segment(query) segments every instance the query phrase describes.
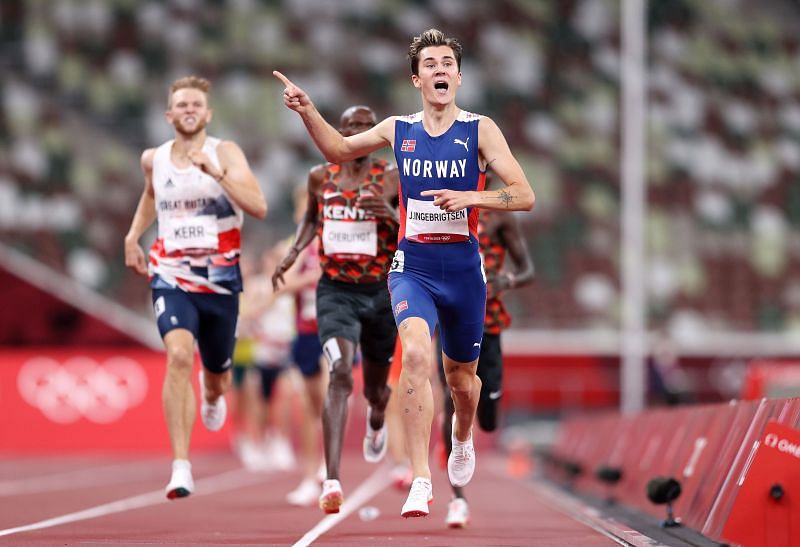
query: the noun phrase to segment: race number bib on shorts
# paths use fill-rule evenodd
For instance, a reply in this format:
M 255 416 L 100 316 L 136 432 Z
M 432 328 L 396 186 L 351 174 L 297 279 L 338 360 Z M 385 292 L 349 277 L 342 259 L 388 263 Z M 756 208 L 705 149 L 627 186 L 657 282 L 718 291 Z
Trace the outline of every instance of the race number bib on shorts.
M 395 272 L 404 272 L 404 262 L 405 260 L 404 255 L 404 251 L 397 249 L 394 254 L 390 269 L 390 273 Z
M 434 205 L 432 201 L 423 201 L 407 198 L 407 212 L 405 236 L 409 240 L 422 243 L 447 243 L 462 242 L 469 239 L 469 233 L 466 208 L 456 212 L 447 212 Z
M 165 227 L 164 236 L 165 250 L 169 252 L 192 249 L 213 250 L 218 249 L 218 232 L 217 219 L 215 215 L 198 215 L 171 219 Z
M 377 238 L 376 221 L 340 221 L 328 219 L 324 221 L 323 230 L 323 247 L 325 255 L 337 259 L 367 259 L 377 255 Z

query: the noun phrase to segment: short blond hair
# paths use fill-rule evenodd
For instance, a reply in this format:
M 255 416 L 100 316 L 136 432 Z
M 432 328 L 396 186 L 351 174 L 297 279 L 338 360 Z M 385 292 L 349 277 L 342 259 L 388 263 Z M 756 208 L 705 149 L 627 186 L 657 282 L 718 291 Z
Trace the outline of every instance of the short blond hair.
M 211 87 L 211 83 L 208 79 L 192 75 L 183 77 L 176 80 L 170 85 L 167 105 L 170 109 L 173 95 L 177 90 L 189 88 L 192 89 L 197 89 L 203 92 L 207 95 L 209 95 Z

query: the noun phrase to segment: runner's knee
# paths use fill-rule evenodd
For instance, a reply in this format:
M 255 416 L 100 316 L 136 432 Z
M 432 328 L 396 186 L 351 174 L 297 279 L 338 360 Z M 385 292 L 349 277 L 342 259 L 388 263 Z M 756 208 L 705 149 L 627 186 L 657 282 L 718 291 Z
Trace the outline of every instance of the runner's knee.
M 351 370 L 349 367 L 342 366 L 342 362 L 338 360 L 330 374 L 329 389 L 339 392 L 343 392 L 349 395 L 353 389 L 353 380 Z
M 388 398 L 390 389 L 387 385 L 364 385 L 363 394 L 367 401 L 373 406 L 379 406 L 384 405 L 388 402 Z
M 168 367 L 174 370 L 191 371 L 194 364 L 194 352 L 193 348 L 182 345 L 172 345 L 167 350 L 167 359 Z
M 403 347 L 402 366 L 404 371 L 409 375 L 414 377 L 423 376 L 427 379 L 429 370 L 430 353 L 424 348 L 416 346 Z
M 447 372 L 447 383 L 450 389 L 451 393 L 455 396 L 472 393 L 476 388 L 476 383 L 479 390 L 480 383 L 480 379 L 475 375 L 474 371 L 466 366 L 456 366 Z

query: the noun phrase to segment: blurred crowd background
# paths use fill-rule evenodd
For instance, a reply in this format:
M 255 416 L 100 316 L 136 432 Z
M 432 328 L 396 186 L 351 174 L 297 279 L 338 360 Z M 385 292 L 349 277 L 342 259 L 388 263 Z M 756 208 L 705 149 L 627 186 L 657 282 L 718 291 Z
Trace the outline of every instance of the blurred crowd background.
M 308 168 L 322 160 L 298 118 L 281 104 L 282 86 L 270 73 L 278 68 L 308 91 L 327 119 L 335 124 L 343 108 L 358 102 L 372 106 L 381 118 L 419 109 L 418 91 L 410 84 L 406 50 L 411 37 L 434 25 L 464 43 L 463 82 L 457 101 L 462 108 L 492 116 L 499 123 L 537 194 L 535 212 L 519 215 L 537 271 L 536 283 L 508 299 L 517 329 L 618 330 L 620 322 L 621 199 L 620 194 L 620 2 L 616 0 L 164 0 L 2 0 L 0 10 L 0 241 L 144 316 L 151 316 L 147 283 L 125 270 L 122 241 L 144 184 L 138 160 L 142 150 L 171 138 L 171 128 L 163 118 L 169 82 L 182 75 L 195 74 L 211 78 L 214 116 L 208 133 L 238 142 L 244 148 L 271 206 L 266 222 L 246 221 L 246 245 L 256 253 L 294 231 L 291 201 L 296 186 L 305 184 Z M 716 331 L 800 332 L 800 7 L 791 0 L 667 0 L 647 3 L 647 214 L 646 218 L 648 326 L 681 341 Z

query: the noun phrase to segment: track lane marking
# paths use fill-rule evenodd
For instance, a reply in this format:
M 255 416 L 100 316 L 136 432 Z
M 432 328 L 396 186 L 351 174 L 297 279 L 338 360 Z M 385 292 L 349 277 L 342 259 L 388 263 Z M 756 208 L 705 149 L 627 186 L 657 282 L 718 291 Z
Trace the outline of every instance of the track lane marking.
M 326 516 L 313 528 L 306 533 L 301 539 L 294 543 L 292 547 L 306 547 L 355 511 L 392 483 L 390 470 L 392 466 L 385 462 L 372 473 L 346 500 L 341 507 L 339 513 Z
M 166 497 L 163 489 L 150 492 L 130 497 L 71 513 L 29 524 L 6 529 L 0 531 L 0 537 L 58 526 L 64 524 L 100 517 L 131 510 L 171 502 Z M 191 496 L 202 496 L 222 492 L 244 486 L 253 484 L 255 474 L 251 471 L 240 468 L 195 481 L 197 492 Z
M 113 464 L 99 467 L 78 469 L 31 477 L 0 481 L 0 497 L 27 494 L 58 491 L 93 487 L 99 484 L 114 484 L 129 481 L 133 478 L 143 475 L 148 477 L 152 476 L 153 469 L 156 464 L 161 465 L 161 461 L 154 460 L 150 462 L 137 462 Z

